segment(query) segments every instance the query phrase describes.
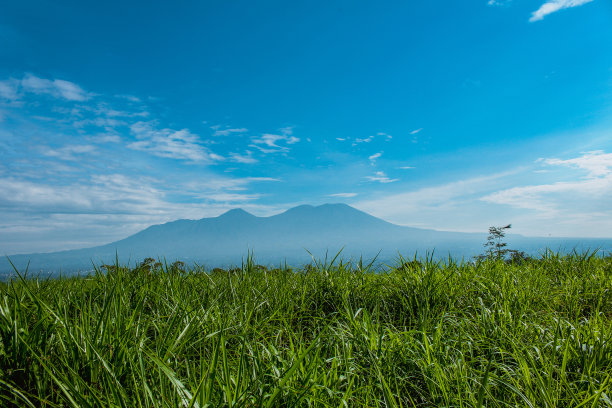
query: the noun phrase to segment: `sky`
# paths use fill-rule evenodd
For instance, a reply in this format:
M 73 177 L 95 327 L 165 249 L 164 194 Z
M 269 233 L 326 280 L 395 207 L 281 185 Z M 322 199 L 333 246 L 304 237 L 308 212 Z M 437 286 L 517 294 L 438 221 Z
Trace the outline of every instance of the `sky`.
M 104 244 L 127 236 L 155 223 L 215 216 L 237 206 L 259 216 L 273 215 L 300 204 L 345 203 L 395 224 L 440 230 L 486 232 L 489 226 L 512 224 L 512 232 L 530 236 L 612 237 L 612 1 L 600 0 L 347 1 L 135 1 L 23 1 L 3 3 L 0 21 L 0 250 L 3 254 L 52 251 Z

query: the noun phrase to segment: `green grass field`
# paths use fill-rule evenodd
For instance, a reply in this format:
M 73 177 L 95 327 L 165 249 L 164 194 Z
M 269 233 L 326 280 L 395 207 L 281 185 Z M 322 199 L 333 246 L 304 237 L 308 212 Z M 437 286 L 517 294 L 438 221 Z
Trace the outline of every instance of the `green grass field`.
M 9 407 L 328 407 L 612 407 L 612 258 L 587 255 L 562 256 L 549 253 L 538 259 L 512 264 L 491 259 L 475 262 L 398 261 L 379 272 L 358 263 L 321 262 L 302 269 L 258 267 L 250 257 L 240 269 L 211 271 L 185 270 L 176 266 L 109 267 L 87 277 L 46 279 L 27 277 L 0 283 L 0 406 Z

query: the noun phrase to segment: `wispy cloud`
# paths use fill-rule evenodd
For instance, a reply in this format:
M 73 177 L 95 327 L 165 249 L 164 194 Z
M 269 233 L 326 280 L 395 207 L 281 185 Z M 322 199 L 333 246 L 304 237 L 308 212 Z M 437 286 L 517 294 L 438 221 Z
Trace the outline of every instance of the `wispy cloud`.
M 51 80 L 42 78 L 29 74 L 23 77 L 20 81 L 12 82 L 15 84 L 24 92 L 30 92 L 36 94 L 46 94 L 54 97 L 71 101 L 85 101 L 91 98 L 92 94 L 88 93 L 75 83 L 69 81 L 58 79 Z
M 291 145 L 300 142 L 299 138 L 293 136 L 293 131 L 291 127 L 288 127 L 280 129 L 281 134 L 273 134 L 267 133 L 252 139 L 253 144 L 251 146 L 256 148 L 263 153 L 289 152 L 289 147 L 280 145 L 279 142 L 283 142 L 287 145 Z
M 552 0 L 546 2 L 540 6 L 540 8 L 532 13 L 532 15 L 529 20 L 531 22 L 542 20 L 546 16 L 553 13 L 563 9 L 577 7 L 593 1 L 594 0 Z
M 602 204 L 612 202 L 612 154 L 607 154 L 602 151 L 593 151 L 576 158 L 564 160 L 554 158 L 537 160 L 545 165 L 571 167 L 586 170 L 587 174 L 582 179 L 544 184 L 515 187 L 495 192 L 485 196 L 481 199 L 487 202 L 507 205 L 518 208 L 535 210 L 541 212 L 544 217 L 558 217 L 562 214 L 589 212 L 588 208 L 594 211 L 606 211 L 610 205 Z M 612 210 L 608 210 L 612 214 Z
M 612 176 L 579 181 L 563 182 L 557 182 L 550 184 L 516 187 L 500 191 L 484 196 L 481 200 L 492 203 L 507 205 L 517 208 L 536 210 L 540 212 L 542 217 L 553 218 L 558 218 L 561 213 L 568 211 L 568 204 L 577 204 L 577 196 L 583 204 L 580 208 L 572 208 L 571 211 L 580 211 L 591 206 L 590 200 L 600 201 L 603 197 L 609 197 L 608 202 L 612 202 Z
M 216 216 L 238 205 L 249 211 L 263 215 L 269 215 L 278 212 L 279 208 L 254 203 L 261 195 L 245 191 L 250 183 L 276 181 L 276 179 L 263 177 L 239 178 L 224 178 L 212 175 L 199 182 L 185 182 L 173 185 L 176 191 L 169 190 L 167 183 L 148 177 L 112 173 L 91 176 L 78 180 L 71 180 L 68 184 L 37 180 L 27 180 L 14 177 L 0 177 L 0 190 L 7 194 L 0 195 L 0 217 L 3 221 L 0 227 L 0 250 L 5 254 L 38 250 L 58 250 L 103 244 L 129 235 L 151 225 L 183 218 L 195 219 Z M 183 197 L 188 196 L 189 200 L 176 200 L 177 193 Z M 9 232 L 10 240 L 3 238 Z M 56 240 L 59 235 L 63 240 Z
M 346 192 L 348 193 L 340 193 L 330 194 L 327 196 L 332 197 L 347 198 L 351 198 L 356 196 L 359 194 L 351 192 Z
M 382 156 L 383 152 L 379 152 L 367 157 L 373 166 L 376 162 L 376 160 Z
M 96 114 L 105 116 L 110 118 L 121 117 L 127 118 L 132 117 L 146 117 L 150 115 L 150 113 L 141 109 L 143 109 L 143 107 L 139 105 L 139 109 L 130 111 L 124 110 L 119 110 L 112 107 L 107 103 L 98 103 L 95 107 L 91 108 Z
M 417 128 L 419 129 L 412 130 L 410 133 L 410 135 L 415 135 L 422 131 L 424 129 L 422 128 Z
M 487 5 L 492 6 L 506 6 L 510 4 L 512 0 L 489 0 L 487 3 Z
M 352 144 L 352 146 L 355 146 L 362 143 L 369 143 L 376 139 L 375 138 L 383 137 L 386 141 L 390 141 L 393 137 L 393 136 L 384 132 L 377 132 L 376 135 L 371 135 L 367 137 L 363 138 L 356 138 Z
M 250 177 L 234 178 L 222 177 L 216 176 L 218 177 L 210 177 L 203 181 L 198 180 L 182 184 L 180 189 L 185 189 L 188 191 L 194 191 L 203 192 L 207 195 L 209 191 L 241 191 L 246 190 L 247 186 L 252 183 L 267 182 L 277 182 L 281 181 L 280 179 L 271 177 Z
M 94 117 L 96 118 L 91 118 L 73 121 L 72 124 L 75 128 L 84 128 L 88 126 L 93 126 L 103 128 L 107 130 L 113 129 L 120 126 L 126 126 L 128 123 L 124 121 L 112 118 L 100 117 Z
M 133 95 L 123 94 L 118 94 L 114 96 L 117 98 L 121 98 L 127 100 L 131 102 L 139 103 L 142 102 L 141 99 Z
M 251 151 L 246 151 L 246 154 L 232 153 L 230 153 L 230 159 L 233 161 L 238 163 L 249 164 L 257 163 L 259 161 L 253 157 Z
M 66 185 L 50 183 L 45 183 L 29 180 L 24 180 L 13 177 L 0 179 L 0 188 L 9 194 L 0 200 L 0 205 L 6 208 L 6 204 L 16 204 L 20 212 L 29 212 L 42 210 L 46 213 L 108 213 L 117 212 L 130 213 L 146 211 L 159 207 L 164 194 L 159 190 L 150 186 L 150 181 L 143 178 L 130 177 L 120 174 L 110 174 L 108 175 L 95 175 L 88 178 L 87 182 L 73 183 Z
M 248 128 L 228 128 L 222 129 L 219 125 L 215 125 L 210 127 L 214 130 L 213 135 L 214 136 L 228 136 L 234 134 L 240 134 L 248 132 Z
M 45 150 L 43 154 L 50 157 L 56 157 L 63 160 L 74 160 L 81 159 L 76 156 L 93 153 L 97 150 L 97 147 L 93 145 L 69 145 L 61 148 L 55 149 L 51 149 Z
M 542 162 L 549 165 L 559 165 L 579 168 L 587 171 L 588 173 L 587 177 L 592 178 L 609 175 L 612 171 L 612 153 L 606 153 L 601 150 L 585 152 L 582 156 L 572 159 L 563 160 L 555 158 L 545 159 L 544 158 L 538 159 L 538 162 Z
M 390 183 L 398 181 L 400 179 L 392 179 L 387 176 L 383 171 L 377 171 L 374 176 L 368 176 L 365 178 L 371 181 L 383 183 Z
M 395 194 L 386 195 L 360 201 L 355 203 L 356 207 L 372 214 L 402 225 L 418 225 L 429 228 L 463 230 L 478 229 L 481 223 L 485 229 L 490 220 L 485 218 L 481 208 L 473 204 L 480 196 L 493 188 L 509 173 L 501 173 L 455 181 L 448 183 L 430 186 Z
M 187 129 L 177 130 L 166 128 L 157 128 L 155 122 L 138 122 L 130 126 L 131 134 L 139 140 L 126 145 L 128 148 L 147 152 L 160 157 L 208 163 L 220 160 L 223 160 L 221 156 L 211 152 L 201 144 L 200 138 Z
M 372 135 L 365 138 L 357 138 L 353 144 L 353 145 L 361 143 L 370 143 L 374 138 L 374 136 Z
M 8 100 L 14 100 L 18 99 L 18 93 L 19 81 L 12 79 L 0 81 L 0 98 Z

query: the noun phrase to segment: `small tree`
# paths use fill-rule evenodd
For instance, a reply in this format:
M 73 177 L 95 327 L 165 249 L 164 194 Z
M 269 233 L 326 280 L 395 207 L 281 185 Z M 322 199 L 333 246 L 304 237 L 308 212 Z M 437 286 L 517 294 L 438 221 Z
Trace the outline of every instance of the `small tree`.
M 487 242 L 483 246 L 486 248 L 487 256 L 492 257 L 496 259 L 505 259 L 506 255 L 515 251 L 506 248 L 508 244 L 502 241 L 505 236 L 505 231 L 511 228 L 511 224 L 507 225 L 502 227 L 497 227 L 493 226 L 489 227 L 489 234 L 487 238 Z

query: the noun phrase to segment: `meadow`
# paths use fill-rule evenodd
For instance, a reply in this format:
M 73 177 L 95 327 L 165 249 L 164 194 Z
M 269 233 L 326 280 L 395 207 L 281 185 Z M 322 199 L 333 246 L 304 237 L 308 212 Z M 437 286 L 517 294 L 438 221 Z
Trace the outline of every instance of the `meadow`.
M 238 268 L 209 270 L 149 262 L 133 267 L 105 266 L 84 277 L 41 278 L 24 273 L 0 284 L 0 407 L 516 407 L 612 407 L 612 258 L 591 253 L 564 255 L 548 252 L 538 258 L 506 262 L 492 258 L 467 261 L 399 258 L 379 271 L 360 261 L 325 260 L 300 268 L 258 266 L 250 255 Z

